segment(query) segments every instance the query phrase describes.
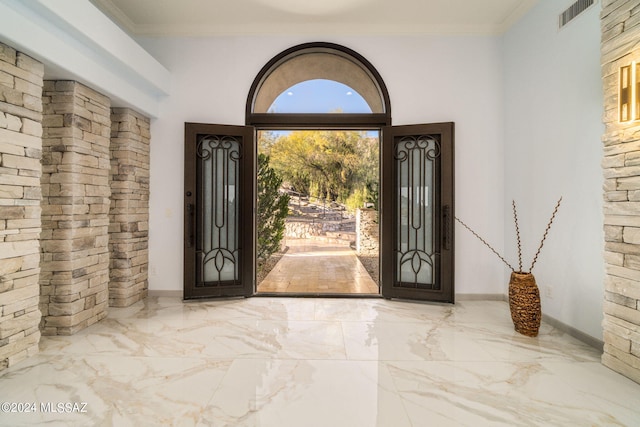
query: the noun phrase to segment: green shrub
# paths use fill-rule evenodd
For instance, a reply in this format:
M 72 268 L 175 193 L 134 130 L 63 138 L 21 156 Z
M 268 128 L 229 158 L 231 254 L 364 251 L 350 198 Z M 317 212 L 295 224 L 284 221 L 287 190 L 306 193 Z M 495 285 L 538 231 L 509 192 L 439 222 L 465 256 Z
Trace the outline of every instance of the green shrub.
M 261 260 L 265 260 L 280 249 L 281 242 L 284 237 L 285 227 L 285 220 L 288 214 L 289 195 L 279 193 L 279 189 L 282 184 L 282 179 L 269 165 L 269 157 L 263 154 L 258 154 L 258 172 L 257 176 L 258 188 L 257 229 L 257 257 Z
M 366 189 L 362 188 L 356 188 L 351 194 L 345 201 L 344 203 L 349 211 L 353 212 L 357 209 L 362 208 L 367 199 L 367 193 Z

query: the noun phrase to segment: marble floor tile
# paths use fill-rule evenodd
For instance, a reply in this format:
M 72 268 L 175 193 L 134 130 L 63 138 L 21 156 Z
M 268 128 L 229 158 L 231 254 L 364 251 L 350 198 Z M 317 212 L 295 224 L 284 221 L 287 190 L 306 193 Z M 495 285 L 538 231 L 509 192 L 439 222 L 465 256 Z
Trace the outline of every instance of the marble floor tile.
M 179 299 L 150 297 L 127 308 L 110 308 L 108 318 L 72 336 L 41 337 L 40 353 L 0 373 L 0 402 L 28 404 L 32 412 L 0 412 L 0 426 L 52 425 L 57 426 L 235 426 L 263 427 L 546 426 L 640 426 L 640 386 L 599 364 L 600 352 L 543 323 L 538 338 L 524 337 L 513 330 L 507 303 L 499 301 L 464 301 L 451 305 L 368 299 L 261 298 L 184 302 Z
M 614 377 L 609 370 L 596 362 L 576 363 L 564 362 L 388 362 L 389 370 L 413 425 L 466 426 L 636 426 L 640 420 L 640 411 L 637 398 L 638 385 L 627 379 Z
M 0 413 L 0 425 L 15 426 L 40 424 L 74 426 L 101 425 L 126 426 L 165 425 L 195 425 L 201 417 L 201 410 L 211 399 L 218 385 L 228 370 L 232 362 L 199 358 L 162 358 L 97 356 L 93 355 L 65 357 L 51 356 L 41 354 L 25 362 L 18 368 L 0 378 L 0 401 L 34 402 L 36 411 L 31 413 Z M 79 404 L 78 412 L 72 406 L 69 413 L 65 407 L 57 408 L 60 403 Z
M 288 360 L 236 360 L 208 406 L 205 410 L 200 425 L 233 426 L 323 427 L 330 426 L 369 427 L 382 426 L 407 427 L 411 426 L 399 395 L 396 391 L 386 365 L 376 362 L 309 360 L 294 361 Z
M 454 306 L 447 304 L 424 303 L 404 301 L 392 301 L 379 298 L 353 299 L 348 300 L 334 299 L 316 299 L 315 320 L 332 320 L 366 322 L 410 322 L 439 321 L 449 318 L 454 311 Z

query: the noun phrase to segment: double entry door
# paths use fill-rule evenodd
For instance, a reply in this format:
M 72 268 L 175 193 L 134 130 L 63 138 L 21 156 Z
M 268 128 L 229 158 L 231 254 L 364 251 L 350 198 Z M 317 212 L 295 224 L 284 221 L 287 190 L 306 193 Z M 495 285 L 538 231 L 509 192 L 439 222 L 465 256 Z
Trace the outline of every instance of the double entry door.
M 383 127 L 380 163 L 380 191 L 379 202 L 381 295 L 385 297 L 447 302 L 454 302 L 454 123 L 432 124 Z M 243 296 L 248 297 L 255 295 L 256 259 L 255 249 L 256 235 L 256 132 L 254 127 L 185 123 L 184 253 L 184 299 Z

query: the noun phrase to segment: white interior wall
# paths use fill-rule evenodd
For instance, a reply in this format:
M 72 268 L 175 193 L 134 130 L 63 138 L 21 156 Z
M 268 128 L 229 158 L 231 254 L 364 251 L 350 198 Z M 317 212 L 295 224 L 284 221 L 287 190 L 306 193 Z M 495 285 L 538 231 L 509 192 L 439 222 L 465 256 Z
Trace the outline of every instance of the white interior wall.
M 601 143 L 603 100 L 600 70 L 600 54 L 599 3 L 579 16 L 562 30 L 558 30 L 558 14 L 572 4 L 572 0 L 542 0 L 504 35 L 505 161 L 505 244 L 512 259 L 517 259 L 515 248 L 515 234 L 509 204 L 513 198 L 518 202 L 521 232 L 525 250 L 525 271 L 530 264 L 556 200 L 563 195 L 564 200 L 533 272 L 541 289 L 543 313 L 598 339 L 602 339 L 602 308 L 604 287 L 602 173 L 601 169 L 602 147 Z
M 542 0 L 502 37 L 419 36 L 411 37 L 268 37 L 160 38 L 140 41 L 171 73 L 142 53 L 144 65 L 134 58 L 138 48 L 127 41 L 126 52 L 134 54 L 133 64 L 122 59 L 121 45 L 115 46 L 110 41 L 122 38 L 113 25 L 86 24 L 105 20 L 86 5 L 79 11 L 68 0 L 54 11 L 39 1 L 27 6 L 16 0 L 4 1 L 0 39 L 29 53 L 46 64 L 48 72 L 82 81 L 126 104 L 159 118 L 153 121 L 150 272 L 150 290 L 182 290 L 182 238 L 183 122 L 190 121 L 236 124 L 244 123 L 244 107 L 250 84 L 261 67 L 278 52 L 302 42 L 324 40 L 346 45 L 367 57 L 380 72 L 390 91 L 394 124 L 447 121 L 456 121 L 456 213 L 502 251 L 506 244 L 510 261 L 515 262 L 514 236 L 509 203 L 512 198 L 518 199 L 527 268 L 557 196 L 566 198 L 534 272 L 542 290 L 544 312 L 594 337 L 601 338 L 603 287 L 601 133 L 602 98 L 599 59 L 599 4 L 558 32 L 556 15 L 573 1 Z M 505 293 L 508 270 L 464 229 L 456 227 L 456 287 L 458 293 Z M 158 100 L 172 83 L 172 95 L 157 109 Z M 95 44 L 100 48 L 89 56 L 83 43 Z M 54 20 L 44 18 L 53 14 L 59 17 Z
M 471 37 L 451 36 L 379 37 L 354 36 L 334 38 L 321 36 L 312 39 L 278 36 L 248 36 L 242 37 L 188 38 L 141 38 L 140 43 L 172 73 L 172 94 L 161 105 L 159 117 L 152 122 L 150 226 L 150 290 L 182 290 L 183 170 L 184 121 L 244 125 L 245 103 L 251 83 L 263 65 L 280 52 L 297 44 L 312 41 L 327 41 L 344 45 L 365 56 L 379 71 L 389 90 L 394 124 L 403 124 L 454 121 L 456 126 L 456 213 L 483 233 L 501 251 L 504 238 L 503 198 L 504 192 L 503 165 L 501 39 L 495 36 Z M 469 233 L 456 226 L 456 293 L 503 294 L 506 286 L 504 269 Z

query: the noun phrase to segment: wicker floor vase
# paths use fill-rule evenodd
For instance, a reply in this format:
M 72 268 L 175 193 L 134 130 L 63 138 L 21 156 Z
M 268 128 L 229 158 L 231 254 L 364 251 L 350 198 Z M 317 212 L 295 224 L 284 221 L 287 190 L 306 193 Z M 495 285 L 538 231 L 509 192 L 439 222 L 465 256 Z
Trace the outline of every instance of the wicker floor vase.
M 509 302 L 511 315 L 516 331 L 524 335 L 534 337 L 538 335 L 542 315 L 539 291 L 534 276 L 530 273 L 524 273 L 512 272 L 509 284 Z

